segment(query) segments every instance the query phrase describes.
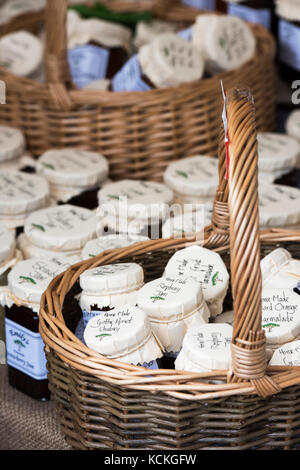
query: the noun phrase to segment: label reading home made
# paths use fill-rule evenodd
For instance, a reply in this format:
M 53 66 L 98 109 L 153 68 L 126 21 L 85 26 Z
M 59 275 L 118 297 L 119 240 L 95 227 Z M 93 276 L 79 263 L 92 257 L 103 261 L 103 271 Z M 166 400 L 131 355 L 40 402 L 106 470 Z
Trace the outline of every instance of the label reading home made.
M 210 10 L 215 10 L 216 5 L 216 1 L 214 0 L 182 0 L 182 2 L 183 4 L 194 8 Z
M 252 23 L 257 23 L 261 24 L 268 29 L 272 28 L 271 27 L 271 9 L 259 9 L 251 8 L 247 6 L 236 4 L 228 4 L 228 14 L 230 15 L 237 16 L 243 19 Z
M 292 24 L 282 19 L 279 23 L 279 44 L 280 60 L 285 64 L 295 69 L 300 71 L 300 46 L 299 48 L 300 40 L 300 27 Z
M 44 343 L 39 333 L 34 333 L 23 327 L 8 319 L 5 319 L 6 342 L 7 358 L 7 364 L 37 380 L 43 380 L 47 378 L 46 358 L 44 351 Z
M 112 81 L 112 85 L 113 91 L 117 92 L 126 91 L 147 91 L 151 89 L 149 85 L 142 80 L 141 75 L 141 70 L 138 59 L 137 55 L 133 55 L 127 62 L 123 67 L 115 76 Z
M 80 88 L 94 81 L 105 78 L 106 76 L 109 58 L 109 51 L 101 47 L 90 45 L 76 46 L 68 52 L 68 57 L 72 78 L 75 84 Z

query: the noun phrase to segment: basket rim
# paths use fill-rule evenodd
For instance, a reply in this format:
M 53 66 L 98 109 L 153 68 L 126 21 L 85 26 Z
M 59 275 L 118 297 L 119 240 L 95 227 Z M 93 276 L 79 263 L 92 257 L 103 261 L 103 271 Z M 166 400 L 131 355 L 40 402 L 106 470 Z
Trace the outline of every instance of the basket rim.
M 138 101 L 146 104 L 151 100 L 155 105 L 155 100 L 169 100 L 170 98 L 178 100 L 185 98 L 189 93 L 193 93 L 196 87 L 201 90 L 208 92 L 212 95 L 215 89 L 219 89 L 221 79 L 225 84 L 234 81 L 234 77 L 244 73 L 246 77 L 252 68 L 256 68 L 259 63 L 263 64 L 266 58 L 274 60 L 276 50 L 275 41 L 272 35 L 266 28 L 259 24 L 248 23 L 256 37 L 257 43 L 256 53 L 251 59 L 241 66 L 233 70 L 218 73 L 212 77 L 205 78 L 173 87 L 151 90 L 142 92 L 134 91 L 117 92 L 88 90 L 73 88 L 68 90 L 63 83 L 57 84 L 42 83 L 29 78 L 19 77 L 13 74 L 0 66 L 0 78 L 4 80 L 11 90 L 17 90 L 21 96 L 30 93 L 30 98 L 35 97 L 40 100 L 53 103 L 57 106 L 54 89 L 58 85 L 63 89 L 64 99 L 64 106 L 69 108 L 75 105 L 91 105 L 104 104 L 115 105 L 137 103 L 137 98 L 139 97 Z M 41 10 L 32 14 L 24 14 L 14 18 L 6 23 L 2 24 L 0 28 L 0 38 L 3 34 L 7 34 L 7 27 L 16 24 L 27 18 L 31 25 L 34 24 L 33 18 L 36 18 L 36 22 L 45 21 L 45 10 Z M 188 11 L 190 19 L 191 13 L 195 16 L 200 12 L 186 6 L 178 7 L 181 12 Z M 155 13 L 157 5 L 154 4 L 152 9 Z M 68 107 L 66 104 L 66 97 L 69 102 Z M 14 28 L 18 31 L 22 26 Z M 162 11 L 161 7 L 156 11 Z M 167 2 L 166 4 L 166 15 L 167 13 Z
M 52 349 L 59 358 L 70 367 L 85 373 L 90 374 L 113 385 L 123 386 L 129 389 L 156 392 L 161 392 L 173 397 L 187 400 L 198 401 L 236 395 L 257 395 L 257 391 L 253 383 L 248 382 L 226 383 L 227 379 L 233 372 L 229 370 L 200 373 L 163 369 L 151 370 L 109 359 L 90 349 L 81 342 L 65 325 L 61 310 L 68 289 L 66 285 L 71 281 L 74 285 L 74 273 L 78 278 L 80 273 L 87 269 L 117 261 L 128 256 L 175 249 L 183 245 L 196 243 L 196 237 L 187 239 L 160 239 L 137 243 L 129 247 L 107 250 L 91 260 L 84 260 L 72 266 L 66 271 L 57 276 L 50 284 L 47 290 L 43 295 L 41 301 L 39 329 L 47 351 Z M 272 376 L 272 380 L 282 389 L 295 385 L 300 384 L 300 367 L 269 366 L 266 371 Z M 293 231 L 282 229 L 267 229 L 260 232 L 260 240 L 262 244 L 271 244 L 283 242 L 300 242 L 300 231 Z M 206 247 L 212 230 L 212 225 L 205 228 L 205 239 L 200 245 Z M 221 384 L 204 383 L 204 379 L 226 381 Z M 223 253 L 229 250 L 228 246 L 211 249 Z

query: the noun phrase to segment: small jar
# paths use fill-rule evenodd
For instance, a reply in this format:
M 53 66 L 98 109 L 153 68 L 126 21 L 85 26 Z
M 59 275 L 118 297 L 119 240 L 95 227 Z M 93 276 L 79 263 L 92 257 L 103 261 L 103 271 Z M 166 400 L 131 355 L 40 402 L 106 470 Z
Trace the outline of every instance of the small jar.
M 216 8 L 216 0 L 182 0 L 182 4 L 184 5 L 203 10 L 215 10 Z
M 300 65 L 300 52 L 299 48 L 300 38 L 300 7 L 299 2 L 292 0 L 276 0 L 276 12 L 278 16 L 278 48 L 279 52 L 280 74 L 283 80 L 287 81 L 291 87 L 293 81 L 299 79 Z
M 161 237 L 162 223 L 170 215 L 170 206 L 173 200 L 173 192 L 163 184 L 160 183 L 134 180 L 123 180 L 115 183 L 108 184 L 98 192 L 98 196 L 99 208 L 97 212 L 107 230 L 111 233 L 138 235 L 146 236 L 152 239 L 156 239 Z
M 8 376 L 10 385 L 14 387 L 33 398 L 40 400 L 45 400 L 50 398 L 48 387 L 46 360 L 43 341 L 39 333 L 39 318 L 40 300 L 43 293 L 47 288 L 51 280 L 70 266 L 66 259 L 57 257 L 50 260 L 36 259 L 19 262 L 9 273 L 7 293 L 3 302 L 5 306 L 5 321 Z
M 137 300 L 138 290 L 144 285 L 144 273 L 142 267 L 134 263 L 122 263 L 102 266 L 93 269 L 87 270 L 80 276 L 80 286 L 82 290 L 79 301 L 82 312 L 82 319 L 79 323 L 75 334 L 81 339 L 83 332 L 91 318 L 98 316 L 104 312 L 109 311 L 127 304 L 133 305 L 137 305 Z
M 164 176 L 164 182 L 174 193 L 174 203 L 180 204 L 186 211 L 189 205 L 194 205 L 196 210 L 198 206 L 208 203 L 212 204 L 214 199 L 219 180 L 218 173 L 218 159 L 205 156 L 194 156 L 176 161 L 170 164 L 165 171 Z
M 261 229 L 276 227 L 281 227 L 285 229 L 298 230 L 300 222 L 300 189 L 292 187 L 276 184 L 264 184 L 259 180 L 259 220 Z
M 24 228 L 24 233 L 19 236 L 18 241 L 18 245 L 25 259 L 36 257 L 48 258 L 58 254 L 71 257 L 76 256 L 80 257 L 82 248 L 89 240 L 93 239 L 102 234 L 103 230 L 102 226 L 95 214 L 90 210 L 66 204 L 52 207 L 32 213 L 26 220 Z
M 283 287 L 277 289 L 264 287 L 262 293 L 262 327 L 265 331 L 268 355 L 280 346 L 292 341 L 299 339 L 300 331 L 300 296 L 292 290 Z
M 139 50 L 138 54 L 132 56 L 124 66 L 115 76 L 112 81 L 112 90 L 117 92 L 120 91 L 145 91 L 157 88 L 165 88 L 174 87 L 184 83 L 200 80 L 204 72 L 204 62 L 194 46 L 191 43 L 174 33 L 159 34 L 150 44 L 143 45 Z
M 184 213 L 171 218 L 167 219 L 162 228 L 162 238 L 168 238 L 172 237 L 176 238 L 189 237 L 197 235 L 197 240 L 204 240 L 204 228 L 211 224 L 212 213 L 213 205 L 208 203 L 202 206 L 204 207 L 191 212 L 184 210 Z
M 209 74 L 213 75 L 219 72 L 233 70 L 238 68 L 253 58 L 256 51 L 256 39 L 248 24 L 238 17 L 233 17 L 222 15 L 209 14 L 198 16 L 192 31 L 192 42 L 198 52 L 204 57 L 206 70 Z
M 273 366 L 296 367 L 300 367 L 300 340 L 296 341 L 293 341 L 282 346 L 274 351 L 268 366 Z
M 282 288 L 291 290 L 295 289 L 300 278 L 300 260 L 293 259 L 290 253 L 285 248 L 278 248 L 270 253 L 261 260 L 261 267 L 263 287 L 266 288 L 274 288 L 278 289 Z
M 76 85 L 81 88 L 93 81 L 103 79 L 111 79 L 121 68 L 129 58 L 130 50 L 131 31 L 127 27 L 114 23 L 97 19 L 89 19 L 85 20 L 81 20 L 74 34 L 69 38 L 68 45 L 69 50 L 68 57 L 72 78 Z
M 275 13 L 275 4 L 274 0 L 219 0 L 218 7 L 219 11 L 227 12 L 228 15 L 238 16 L 242 19 L 251 23 L 257 23 L 262 25 L 266 28 L 271 31 L 276 35 L 277 29 L 276 27 L 277 25 Z
M 169 276 L 190 277 L 199 283 L 202 288 L 204 299 L 209 309 L 211 316 L 215 317 L 223 312 L 223 303 L 228 289 L 229 281 L 229 274 L 225 265 L 219 254 L 202 247 L 194 245 L 178 251 L 171 257 L 165 269 L 165 276 Z
M 136 235 L 113 235 L 106 235 L 90 241 L 85 245 L 82 251 L 81 256 L 83 260 L 91 258 L 96 256 L 107 250 L 118 248 L 122 248 L 138 243 L 142 242 L 149 241 L 150 238 Z
M 228 370 L 232 368 L 231 349 L 231 345 L 233 329 L 229 324 L 207 324 L 194 326 L 188 331 L 183 341 L 182 349 L 175 362 L 175 369 L 193 372 L 206 373 L 216 370 Z
M 0 40 L 0 66 L 6 69 L 14 75 L 21 77 L 25 77 L 33 79 L 39 74 L 43 64 L 43 46 L 40 39 L 27 31 L 17 31 L 3 36 Z
M 67 149 L 58 149 L 47 151 L 38 159 L 36 167 L 37 173 L 44 177 L 48 181 L 52 198 L 59 203 L 66 203 L 93 210 L 97 207 L 97 194 L 102 184 L 106 179 L 108 175 L 109 167 L 107 160 L 99 153 L 77 149 Z
M 148 316 L 153 330 L 155 334 L 159 339 L 164 349 L 164 356 L 172 360 L 166 361 L 164 365 L 171 367 L 181 348 L 183 339 L 188 330 L 193 325 L 207 323 L 209 318 L 209 312 L 204 300 L 202 290 L 200 284 L 191 279 L 169 275 L 146 284 L 138 293 L 138 305 Z
M 162 355 L 161 345 L 153 333 L 147 315 L 141 309 L 131 305 L 125 305 L 112 311 L 104 312 L 100 315 L 93 318 L 89 321 L 84 333 L 84 339 L 87 346 L 98 353 L 110 359 L 151 369 L 155 369 L 159 368 L 158 360 Z
M 50 206 L 50 193 L 49 186 L 46 180 L 40 176 L 29 174 L 19 171 L 6 171 L 0 173 L 0 221 L 10 229 L 18 228 L 18 232 L 22 231 L 26 219 L 32 212 Z
M 15 235 L 8 229 L 4 225 L 0 223 L 0 297 L 2 294 L 3 286 L 7 286 L 7 278 L 9 271 L 17 262 L 21 260 L 21 255 L 19 251 L 16 251 Z M 0 302 L 0 364 L 5 363 L 5 338 L 4 315 L 4 309 L 1 305 L 1 300 Z M 5 287 L 4 290 L 5 293 Z
M 287 135 L 278 133 L 261 132 L 257 134 L 258 144 L 258 154 L 259 158 L 258 161 L 259 177 L 263 183 L 267 182 L 272 183 L 282 176 L 288 173 L 300 163 L 300 142 L 293 138 Z

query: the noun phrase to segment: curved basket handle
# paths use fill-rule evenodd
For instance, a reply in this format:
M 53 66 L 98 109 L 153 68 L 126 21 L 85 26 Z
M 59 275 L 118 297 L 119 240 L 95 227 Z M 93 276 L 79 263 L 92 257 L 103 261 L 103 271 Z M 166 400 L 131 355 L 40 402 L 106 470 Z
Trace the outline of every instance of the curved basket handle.
M 276 393 L 280 390 L 271 378 L 266 376 L 266 347 L 265 332 L 262 328 L 262 308 L 261 304 L 262 284 L 260 261 L 259 221 L 258 198 L 258 162 L 257 139 L 255 108 L 253 97 L 248 89 L 242 88 L 229 90 L 226 96 L 229 145 L 229 176 L 228 185 L 229 189 L 228 200 L 230 223 L 231 277 L 232 290 L 234 305 L 234 326 L 232 344 L 233 375 L 229 381 L 249 380 L 254 384 L 258 392 L 263 396 Z

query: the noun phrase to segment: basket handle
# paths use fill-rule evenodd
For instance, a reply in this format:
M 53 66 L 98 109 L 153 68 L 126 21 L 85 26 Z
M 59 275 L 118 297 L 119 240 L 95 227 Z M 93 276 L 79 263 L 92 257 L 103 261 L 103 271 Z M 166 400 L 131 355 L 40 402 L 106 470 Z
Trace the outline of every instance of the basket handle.
M 71 101 L 67 89 L 71 88 L 72 84 L 67 56 L 67 39 L 66 20 L 68 4 L 68 0 L 47 0 L 45 13 L 46 31 L 46 39 L 44 57 L 46 81 L 48 85 L 52 98 L 52 102 L 55 102 L 57 108 L 64 109 L 69 109 L 71 106 Z
M 233 88 L 226 93 L 229 146 L 229 156 L 228 203 L 230 223 L 231 279 L 234 307 L 234 325 L 231 349 L 232 349 L 233 374 L 229 381 L 248 380 L 252 382 L 261 396 L 266 396 L 279 392 L 279 388 L 271 378 L 266 376 L 266 347 L 265 332 L 262 327 L 262 313 L 261 306 L 262 282 L 260 264 L 259 215 L 258 206 L 258 162 L 257 139 L 255 108 L 253 97 L 247 88 Z

